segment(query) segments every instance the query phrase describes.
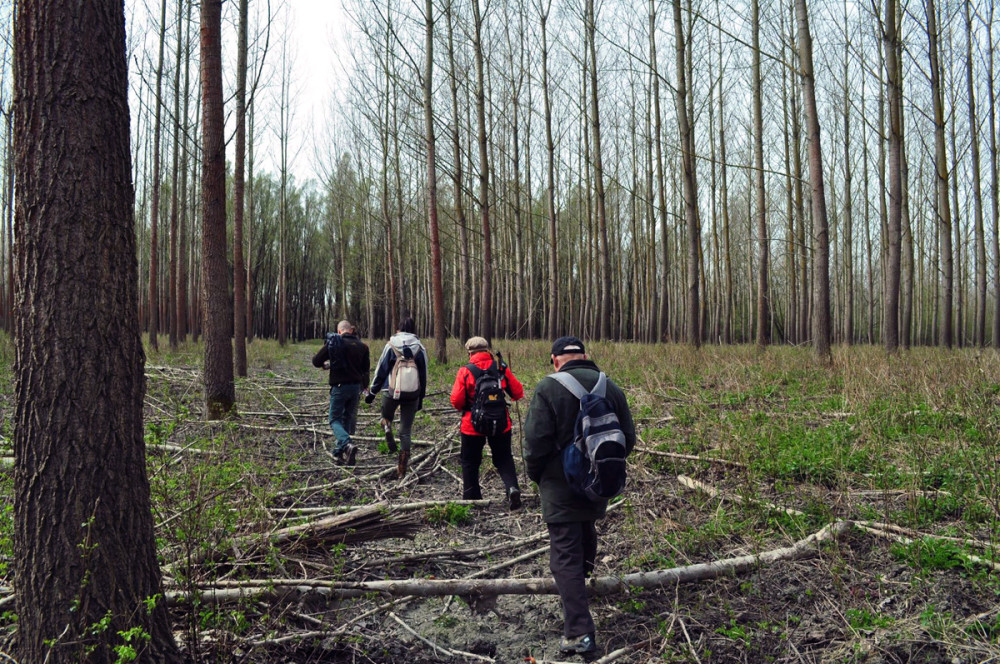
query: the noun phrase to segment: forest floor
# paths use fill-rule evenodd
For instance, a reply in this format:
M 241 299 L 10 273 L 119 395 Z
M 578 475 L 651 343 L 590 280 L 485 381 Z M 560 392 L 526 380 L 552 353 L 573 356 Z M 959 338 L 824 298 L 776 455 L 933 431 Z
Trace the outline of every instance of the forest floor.
M 841 519 L 853 523 L 838 537 L 807 549 L 808 557 L 770 562 L 704 579 L 593 597 L 602 662 L 1000 662 L 1000 538 L 1000 359 L 995 352 L 916 350 L 890 359 L 874 348 L 836 348 L 832 368 L 816 362 L 807 349 L 702 348 L 595 343 L 587 348 L 601 367 L 626 390 L 640 433 L 626 492 L 599 527 L 598 577 L 615 577 L 752 555 L 791 545 Z M 521 469 L 519 428 L 534 384 L 550 370 L 545 342 L 501 342 L 500 348 L 529 393 L 513 412 L 515 453 L 525 496 L 523 509 L 511 513 L 487 454 L 482 467 L 483 502 L 461 502 L 457 415 L 447 402 L 452 380 L 465 355 L 456 341 L 449 342 L 449 364 L 432 366 L 429 394 L 415 424 L 412 470 L 400 481 L 378 426 L 377 404 L 360 407 L 356 467 L 337 466 L 324 447 L 332 441 L 327 421 L 327 374 L 310 366 L 319 342 L 287 345 L 256 341 L 250 347 L 250 377 L 237 380 L 238 416 L 221 423 L 202 422 L 197 346 L 149 355 L 146 417 L 148 461 L 160 553 L 178 641 L 193 660 L 204 662 L 462 662 L 581 661 L 557 653 L 563 618 L 556 594 L 422 596 L 350 583 L 397 580 L 417 584 L 448 579 L 549 579 L 546 530 L 534 488 Z M 383 342 L 373 341 L 373 359 Z

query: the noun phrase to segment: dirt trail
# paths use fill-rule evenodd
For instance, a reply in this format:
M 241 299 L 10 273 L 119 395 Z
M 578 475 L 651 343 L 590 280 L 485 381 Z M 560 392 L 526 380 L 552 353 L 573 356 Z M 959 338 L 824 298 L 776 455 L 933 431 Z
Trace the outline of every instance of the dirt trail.
M 979 661 L 995 654 L 985 644 L 939 643 L 952 626 L 995 607 L 970 579 L 954 571 L 918 573 L 892 556 L 886 541 L 855 531 L 811 560 L 781 563 L 743 575 L 665 589 L 593 599 L 601 655 L 628 648 L 613 661 L 768 662 L 932 662 Z M 557 595 L 501 595 L 493 602 L 448 596 L 397 601 L 385 596 L 332 600 L 317 593 L 279 596 L 202 609 L 214 617 L 193 630 L 177 608 L 178 639 L 205 661 L 272 662 L 501 662 L 574 660 L 557 655 L 562 615 Z M 186 421 L 169 437 L 180 445 L 209 429 L 223 438 L 223 457 L 236 449 L 256 460 L 259 476 L 242 476 L 225 500 L 253 502 L 273 518 L 269 523 L 239 523 L 235 532 L 253 537 L 298 522 L 287 519 L 299 513 L 314 520 L 346 505 L 460 500 L 457 417 L 448 404 L 446 376 L 435 381 L 414 428 L 414 459 L 404 480 L 394 478 L 395 457 L 379 450 L 378 403 L 361 406 L 357 439 L 361 448 L 355 468 L 336 466 L 323 445 L 331 440 L 326 420 L 325 376 L 308 366 L 312 349 L 302 345 L 292 362 L 253 375 L 240 389 L 248 396 L 234 425 L 207 425 Z M 236 545 L 225 549 L 229 558 L 199 565 L 198 582 L 208 588 L 219 578 L 237 580 L 274 578 L 353 581 L 397 579 L 524 578 L 548 576 L 547 535 L 533 487 L 523 476 L 524 508 L 512 513 L 504 502 L 502 485 L 487 452 L 482 467 L 483 504 L 469 508 L 466 521 L 442 506 L 414 512 L 419 521 L 414 538 L 389 538 L 342 545 L 313 540 L 263 553 L 260 547 Z M 686 472 L 723 488 L 737 468 L 637 453 L 632 459 L 626 502 L 599 524 L 598 577 L 714 560 L 784 546 L 806 534 L 765 507 L 713 498 L 679 484 L 677 475 Z M 154 376 L 148 417 L 169 420 L 171 403 L 190 401 L 198 393 L 189 371 L 166 370 Z M 802 486 L 798 495 L 814 494 L 829 506 L 827 517 L 850 517 L 850 510 L 821 487 Z M 207 462 L 198 455 L 164 451 L 163 458 L 181 468 Z M 760 533 L 787 530 L 783 536 L 761 538 Z M 515 458 L 521 467 L 515 423 Z

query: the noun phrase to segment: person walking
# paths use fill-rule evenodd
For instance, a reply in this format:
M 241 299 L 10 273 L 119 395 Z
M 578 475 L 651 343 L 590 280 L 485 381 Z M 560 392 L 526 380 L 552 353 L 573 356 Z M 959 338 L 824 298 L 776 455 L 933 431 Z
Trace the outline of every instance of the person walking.
M 378 393 L 382 391 L 381 416 L 380 424 L 383 428 L 387 445 L 390 453 L 397 453 L 397 445 L 391 428 L 396 410 L 400 412 L 399 447 L 397 466 L 397 477 L 401 479 L 405 475 L 411 452 L 411 432 L 416 413 L 421 410 L 427 383 L 427 352 L 415 333 L 415 323 L 412 317 L 407 316 L 400 323 L 396 332 L 385 345 L 376 368 L 376 372 L 364 401 L 370 405 Z
M 581 401 L 559 380 L 547 375 L 536 386 L 524 425 L 523 455 L 528 477 L 538 484 L 543 516 L 550 535 L 550 567 L 561 598 L 564 620 L 560 651 L 565 654 L 595 655 L 597 651 L 595 624 L 589 609 L 585 580 L 594 570 L 598 540 L 595 522 L 605 516 L 608 500 L 594 501 L 573 491 L 565 477 L 561 451 L 573 441 Z M 551 349 L 550 360 L 557 373 L 568 372 L 587 392 L 593 389 L 603 375 L 586 354 L 583 342 L 575 336 L 557 338 Z M 617 417 L 629 452 L 634 448 L 636 438 L 634 423 L 623 391 L 610 380 L 606 380 L 606 399 Z
M 509 507 L 513 511 L 521 508 L 521 493 L 511 449 L 512 428 L 504 393 L 516 402 L 524 397 L 523 386 L 506 365 L 492 356 L 488 340 L 477 336 L 469 339 L 464 346 L 469 354 L 469 363 L 459 368 L 450 397 L 452 406 L 462 412 L 460 461 L 462 470 L 463 499 L 482 500 L 479 474 L 484 446 L 489 443 L 493 462 L 504 484 Z
M 330 390 L 329 423 L 337 441 L 332 451 L 336 463 L 352 466 L 356 464 L 357 448 L 351 441 L 351 435 L 355 432 L 357 409 L 360 402 L 362 386 L 368 383 L 370 372 L 369 348 L 357 337 L 353 324 L 346 320 L 338 322 L 336 334 L 328 334 L 322 348 L 314 355 L 312 362 L 315 367 L 329 368 Z

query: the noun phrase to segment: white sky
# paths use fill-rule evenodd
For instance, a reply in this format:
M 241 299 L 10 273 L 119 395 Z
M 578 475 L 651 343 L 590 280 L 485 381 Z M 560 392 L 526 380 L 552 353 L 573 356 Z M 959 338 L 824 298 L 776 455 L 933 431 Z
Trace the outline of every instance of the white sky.
M 349 41 L 350 21 L 340 0 L 287 0 L 290 13 L 291 44 L 293 57 L 293 107 L 289 167 L 299 182 L 317 175 L 316 152 L 329 140 L 326 129 L 331 109 L 335 107 L 338 89 L 342 89 L 346 81 L 346 71 L 341 63 L 345 60 Z M 280 60 L 280 45 L 272 41 L 272 52 L 267 56 L 273 66 Z

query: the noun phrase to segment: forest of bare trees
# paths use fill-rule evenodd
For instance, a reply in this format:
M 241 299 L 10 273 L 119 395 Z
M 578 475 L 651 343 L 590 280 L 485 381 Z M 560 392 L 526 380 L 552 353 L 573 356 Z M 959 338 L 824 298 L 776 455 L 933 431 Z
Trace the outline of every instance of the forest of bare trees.
M 297 45 L 289 2 L 222 2 L 222 98 L 227 150 L 225 209 L 229 291 L 212 309 L 240 337 L 316 338 L 342 316 L 357 321 L 363 335 L 385 336 L 405 310 L 414 313 L 422 334 L 435 337 L 440 358 L 446 336 L 551 337 L 569 331 L 590 338 L 698 343 L 814 344 L 822 355 L 831 343 L 878 343 L 891 351 L 913 345 L 1000 346 L 1000 248 L 995 75 L 993 58 L 994 4 L 988 0 L 862 3 L 844 0 L 723 3 L 718 0 L 556 0 L 344 0 L 350 51 L 323 65 L 339 91 L 309 135 L 297 135 L 297 90 L 325 82 L 296 79 Z M 189 1 L 127 5 L 132 135 L 142 325 L 153 344 L 167 332 L 170 345 L 201 336 L 206 300 L 203 276 L 222 250 L 202 237 L 219 231 L 201 204 L 212 189 L 202 137 L 220 111 L 202 97 L 198 15 Z M 13 322 L 12 5 L 3 2 L 5 33 L 0 107 L 4 115 L 0 321 L 9 330 Z M 244 344 L 236 344 L 237 373 L 245 372 Z

